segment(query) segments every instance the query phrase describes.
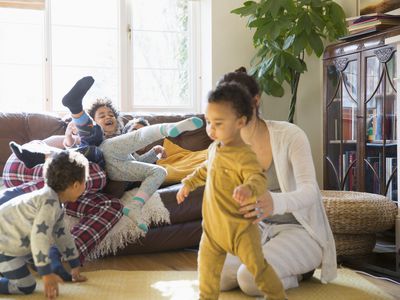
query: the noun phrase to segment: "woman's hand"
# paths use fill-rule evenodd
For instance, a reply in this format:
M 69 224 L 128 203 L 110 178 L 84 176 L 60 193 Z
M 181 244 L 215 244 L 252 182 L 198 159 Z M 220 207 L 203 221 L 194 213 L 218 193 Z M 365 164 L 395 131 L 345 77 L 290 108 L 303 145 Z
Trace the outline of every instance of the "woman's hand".
M 157 145 L 153 147 L 153 149 L 158 157 L 160 158 L 158 159 L 166 158 L 167 156 L 167 154 L 164 147 L 160 145 Z
M 269 217 L 273 212 L 273 202 L 271 194 L 268 191 L 265 193 L 257 199 L 256 203 L 248 204 L 244 204 L 239 210 L 244 216 L 246 218 L 252 218 L 256 217 L 256 220 L 252 222 L 254 223 L 252 224 L 256 224 L 260 222 L 265 218 Z
M 63 282 L 63 280 L 57 275 L 53 273 L 45 275 L 42 278 L 43 280 L 45 297 L 49 300 L 52 300 L 56 298 L 59 294 L 58 284 Z

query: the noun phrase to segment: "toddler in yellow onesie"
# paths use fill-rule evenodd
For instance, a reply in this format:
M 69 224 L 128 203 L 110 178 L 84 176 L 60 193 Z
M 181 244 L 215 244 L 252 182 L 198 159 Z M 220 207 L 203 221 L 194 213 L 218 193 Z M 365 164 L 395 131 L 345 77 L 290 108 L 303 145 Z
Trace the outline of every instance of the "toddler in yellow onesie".
M 258 162 L 255 154 L 249 146 L 245 144 L 240 135 L 240 129 L 245 126 L 252 116 L 252 108 L 247 105 L 251 102 L 251 96 L 243 87 L 236 83 L 226 83 L 219 86 L 209 94 L 207 107 L 205 115 L 207 124 L 207 133 L 214 142 L 209 146 L 207 161 L 182 181 L 183 185 L 177 194 L 178 203 L 183 202 L 190 192 L 201 186 L 205 185 L 202 208 L 203 216 L 203 233 L 201 238 L 198 262 L 200 299 L 218 299 L 219 294 L 220 276 L 227 252 L 239 257 L 253 275 L 258 286 L 268 299 L 279 300 L 285 299 L 285 293 L 281 282 L 274 270 L 264 258 L 261 247 L 258 227 L 250 220 L 243 217 L 239 210 L 241 204 L 253 201 L 266 191 L 267 185 L 266 178 Z

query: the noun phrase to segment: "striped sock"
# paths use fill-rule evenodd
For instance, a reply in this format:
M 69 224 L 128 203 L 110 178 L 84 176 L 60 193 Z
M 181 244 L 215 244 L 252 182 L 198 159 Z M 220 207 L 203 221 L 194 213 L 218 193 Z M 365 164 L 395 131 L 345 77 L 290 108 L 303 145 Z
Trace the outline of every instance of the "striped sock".
M 7 294 L 11 293 L 9 291 L 8 285 L 9 287 L 9 279 L 2 277 L 0 277 L 0 294 Z
M 52 246 L 49 251 L 49 256 L 51 260 L 51 268 L 52 272 L 58 275 L 65 281 L 72 281 L 72 277 L 70 273 L 65 269 L 61 261 L 62 254 L 61 256 L 61 254 L 55 246 Z
M 161 125 L 160 131 L 162 135 L 172 137 L 176 137 L 185 131 L 190 131 L 195 130 L 203 126 L 203 120 L 197 117 L 193 117 L 174 123 L 166 123 Z
M 124 207 L 122 211 L 124 215 L 132 219 L 137 225 L 141 230 L 147 233 L 148 231 L 148 227 L 143 221 L 141 215 L 141 211 L 145 201 L 143 198 L 135 196 L 132 200 L 134 200 L 130 204 Z

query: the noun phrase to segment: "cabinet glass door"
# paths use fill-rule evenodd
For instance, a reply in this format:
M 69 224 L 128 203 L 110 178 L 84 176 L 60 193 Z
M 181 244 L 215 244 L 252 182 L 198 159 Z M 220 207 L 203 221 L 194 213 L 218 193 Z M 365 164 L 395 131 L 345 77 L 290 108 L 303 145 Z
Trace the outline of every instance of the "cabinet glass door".
M 325 158 L 326 178 L 325 177 L 326 188 L 340 190 L 357 190 L 357 138 L 357 119 L 359 103 L 359 78 L 360 68 L 358 56 L 354 55 L 329 61 L 325 68 L 326 86 L 326 135 L 326 154 Z
M 365 145 L 364 168 L 364 190 L 368 192 L 386 195 L 390 198 L 397 201 L 397 164 L 396 121 L 395 110 L 396 112 L 396 91 L 393 79 L 396 75 L 396 65 L 394 52 L 393 48 L 387 47 L 382 49 L 366 51 L 363 56 L 363 60 L 365 69 L 365 97 L 364 102 L 365 112 Z

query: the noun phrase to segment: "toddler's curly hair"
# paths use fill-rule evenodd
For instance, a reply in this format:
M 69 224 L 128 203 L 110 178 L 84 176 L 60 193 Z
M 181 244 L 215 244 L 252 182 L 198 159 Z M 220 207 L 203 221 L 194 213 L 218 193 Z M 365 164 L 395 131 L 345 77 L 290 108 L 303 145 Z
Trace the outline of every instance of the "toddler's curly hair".
M 50 187 L 56 192 L 60 192 L 64 191 L 75 182 L 81 182 L 88 177 L 88 161 L 83 155 L 78 152 L 74 151 L 63 151 L 54 154 L 49 158 L 47 159 L 44 165 L 43 171 L 46 184 Z
M 244 86 L 237 82 L 233 81 L 231 82 L 223 82 L 219 84 L 216 88 L 209 93 L 208 98 L 208 103 L 219 103 L 224 102 L 230 104 L 236 113 L 238 117 L 246 116 L 246 124 L 251 120 L 253 113 L 252 102 L 252 98 L 248 90 Z
M 114 107 L 113 102 L 108 98 L 99 98 L 95 100 L 87 110 L 87 113 L 94 119 L 96 112 L 100 107 L 106 107 L 110 108 L 116 118 L 118 118 L 119 114 L 118 110 Z

